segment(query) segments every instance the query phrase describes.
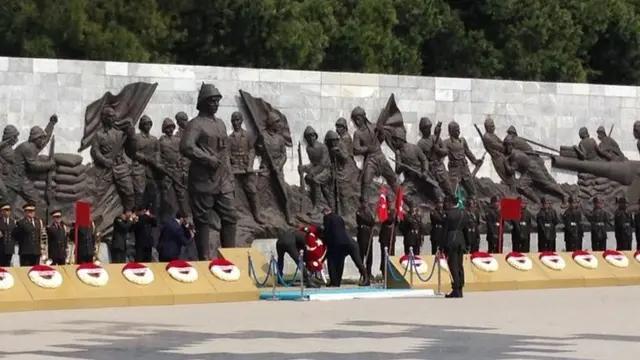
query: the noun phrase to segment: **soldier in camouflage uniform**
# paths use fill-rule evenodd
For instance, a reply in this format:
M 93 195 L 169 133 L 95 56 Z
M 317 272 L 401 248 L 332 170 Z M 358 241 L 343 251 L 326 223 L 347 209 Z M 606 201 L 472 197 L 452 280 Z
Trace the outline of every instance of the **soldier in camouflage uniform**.
M 173 218 L 177 211 L 181 211 L 186 214 L 189 213 L 189 209 L 187 195 L 184 187 L 173 180 L 182 180 L 181 161 L 182 156 L 179 149 L 180 138 L 174 134 L 176 127 L 172 119 L 164 118 L 162 125 L 162 130 L 163 134 L 159 140 L 160 157 L 161 163 L 166 172 L 172 176 L 164 176 L 161 183 L 162 206 L 163 210 L 162 219 L 169 218 Z
M 255 222 L 262 225 L 264 222 L 261 218 L 258 209 L 256 194 L 256 179 L 253 169 L 255 157 L 255 150 L 248 132 L 242 128 L 243 120 L 242 115 L 238 110 L 231 115 L 231 121 L 233 130 L 229 137 L 229 144 L 231 168 L 236 180 L 241 186 L 246 196 L 250 210 Z
M 132 167 L 133 185 L 136 208 L 141 209 L 148 209 L 157 214 L 157 176 L 156 169 L 159 165 L 159 158 L 160 152 L 158 139 L 149 133 L 153 125 L 152 121 L 148 116 L 144 115 L 139 122 L 139 128 L 140 132 L 136 135 L 136 152 L 133 160 Z
M 448 196 L 453 196 L 454 192 L 452 188 L 448 174 L 443 161 L 447 154 L 446 150 L 442 147 L 443 142 L 440 136 L 440 127 L 437 126 L 434 134 L 431 134 L 432 121 L 426 117 L 420 119 L 419 127 L 422 137 L 417 144 L 427 158 L 429 165 L 430 175 L 436 180 L 444 194 Z
M 467 196 L 475 196 L 476 190 L 468 167 L 467 158 L 474 166 L 480 166 L 483 162 L 476 158 L 469 148 L 464 137 L 460 137 L 460 128 L 458 123 L 454 121 L 448 124 L 449 138 L 443 142 L 443 146 L 447 151 L 450 182 L 456 185 L 454 189 L 461 185 L 464 189 Z
M 305 174 L 305 182 L 309 185 L 311 193 L 311 200 L 314 207 L 320 206 L 320 198 L 321 194 L 332 209 L 336 208 L 333 206 L 332 183 L 332 165 L 328 149 L 326 145 L 318 141 L 318 136 L 315 130 L 309 125 L 304 131 L 304 138 L 307 144 L 306 149 L 310 164 L 305 165 L 299 164 L 299 171 Z

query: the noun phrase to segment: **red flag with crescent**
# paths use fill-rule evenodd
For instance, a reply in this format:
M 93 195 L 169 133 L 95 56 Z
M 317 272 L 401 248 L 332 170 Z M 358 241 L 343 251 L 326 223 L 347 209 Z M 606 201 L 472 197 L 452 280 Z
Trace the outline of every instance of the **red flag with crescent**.
M 318 238 L 314 232 L 308 232 L 306 238 L 307 259 L 306 263 L 307 265 L 307 269 L 311 272 L 318 272 L 322 270 L 324 261 L 326 256 L 326 248 L 323 242 Z
M 401 187 L 401 184 L 398 188 L 396 195 L 396 202 L 395 207 L 397 219 L 399 221 L 403 221 L 404 219 L 404 212 L 403 205 L 404 207 L 404 202 L 403 198 L 404 198 L 402 185 Z
M 386 187 L 381 187 L 379 201 L 378 199 L 377 210 L 377 216 L 378 220 L 382 223 L 388 220 L 388 208 L 387 191 Z

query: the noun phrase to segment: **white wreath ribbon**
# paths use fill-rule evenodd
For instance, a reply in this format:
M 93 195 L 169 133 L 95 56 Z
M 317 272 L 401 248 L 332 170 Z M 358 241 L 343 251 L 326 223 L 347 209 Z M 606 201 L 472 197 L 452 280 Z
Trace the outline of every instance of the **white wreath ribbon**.
M 594 256 L 591 254 L 586 253 L 584 254 L 572 254 L 572 257 L 577 264 L 585 268 L 590 269 L 596 269 L 598 266 L 598 259 Z
M 81 267 L 76 270 L 77 277 L 84 283 L 91 286 L 97 287 L 101 287 L 106 286 L 109 280 L 109 276 L 107 272 L 104 268 L 100 267 L 92 268 L 81 268 Z
M 12 288 L 15 284 L 15 280 L 12 274 L 7 271 L 3 269 L 0 269 L 0 291 L 4 290 L 8 290 Z
M 489 254 L 486 256 L 478 256 L 472 257 L 472 263 L 479 269 L 486 272 L 495 272 L 499 270 L 499 265 L 497 261 L 494 257 Z
M 615 267 L 621 268 L 625 268 L 629 266 L 629 260 L 625 254 L 617 251 L 608 250 L 603 253 L 603 256 L 606 262 Z
M 566 263 L 562 257 L 555 253 L 551 254 L 549 254 L 541 255 L 540 258 L 541 263 L 542 263 L 549 268 L 557 271 L 562 270 L 566 267 Z
M 241 273 L 238 267 L 234 265 L 217 265 L 213 264 L 215 265 L 210 266 L 210 270 L 213 275 L 219 279 L 225 281 L 237 281 L 241 278 Z
M 28 273 L 29 278 L 33 283 L 42 288 L 49 289 L 54 289 L 58 288 L 62 285 L 63 281 L 62 275 L 54 268 L 50 268 L 50 270 L 42 271 L 30 270 Z M 45 276 L 49 277 L 51 278 L 45 278 Z
M 155 278 L 153 271 L 148 267 L 145 266 L 143 267 L 128 268 L 125 266 L 122 271 L 123 276 L 129 281 L 135 284 L 140 285 L 147 285 L 153 282 Z
M 410 271 L 414 273 L 422 274 L 426 274 L 429 270 L 428 265 L 425 261 L 423 261 L 421 257 L 417 256 L 414 256 L 414 266 L 409 266 L 408 271 Z M 409 263 L 410 257 L 405 255 L 401 257 L 400 262 L 401 265 L 403 269 L 407 267 Z
M 524 254 L 520 253 L 512 253 L 507 254 L 506 259 L 507 263 L 516 269 L 523 271 L 530 271 L 533 267 L 533 262 L 529 257 Z
M 198 274 L 197 270 L 192 266 L 188 267 L 171 267 L 167 269 L 167 272 L 174 280 L 185 283 L 191 283 L 195 282 L 198 278 Z

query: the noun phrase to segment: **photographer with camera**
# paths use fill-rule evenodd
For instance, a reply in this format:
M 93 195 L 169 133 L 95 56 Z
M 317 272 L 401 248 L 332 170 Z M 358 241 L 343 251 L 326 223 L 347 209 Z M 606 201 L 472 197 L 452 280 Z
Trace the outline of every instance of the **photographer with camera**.
M 175 219 L 167 221 L 162 228 L 158 243 L 157 249 L 160 262 L 168 262 L 180 259 L 182 247 L 188 245 L 191 241 L 193 239 L 194 233 L 193 227 L 186 223 L 187 215 L 182 211 L 178 211 L 176 215 Z

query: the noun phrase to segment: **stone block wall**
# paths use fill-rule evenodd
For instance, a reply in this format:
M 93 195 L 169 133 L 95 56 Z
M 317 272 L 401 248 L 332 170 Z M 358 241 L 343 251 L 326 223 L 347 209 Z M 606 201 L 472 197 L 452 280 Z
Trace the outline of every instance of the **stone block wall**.
M 158 88 L 145 112 L 154 120 L 153 133 L 159 134 L 161 120 L 182 110 L 194 116 L 197 92 L 202 81 L 214 83 L 224 96 L 218 116 L 228 121 L 232 112 L 238 110 L 238 90 L 242 89 L 267 100 L 287 116 L 296 142 L 300 140 L 305 127 L 310 124 L 322 135 L 333 126 L 338 117 L 348 118 L 354 106 L 362 106 L 374 122 L 390 95 L 395 94 L 406 124 L 410 141 L 418 140 L 418 119 L 424 115 L 445 123 L 454 120 L 458 122 L 474 153 L 480 157 L 484 151 L 480 139 L 473 127 L 474 123 L 481 126 L 486 115 L 491 114 L 496 121 L 498 135 L 503 136 L 509 125 L 514 125 L 522 136 L 556 147 L 578 143 L 578 128 L 585 125 L 594 136 L 597 127 L 614 125 L 613 136 L 632 159 L 639 159 L 631 131 L 639 112 L 638 87 L 491 80 L 303 71 L 150 64 L 0 57 L 0 126 L 13 123 L 21 132 L 21 139 L 26 139 L 30 126 L 45 125 L 49 116 L 56 112 L 61 120 L 56 131 L 57 151 L 76 152 L 82 135 L 85 107 L 108 91 L 116 93 L 126 84 L 137 81 L 158 82 Z M 291 148 L 290 159 L 285 168 L 288 183 L 297 183 L 297 157 Z M 488 162 L 478 175 L 498 179 Z M 575 182 L 575 175 L 555 174 L 560 182 Z M 85 159 L 91 161 L 86 152 Z

